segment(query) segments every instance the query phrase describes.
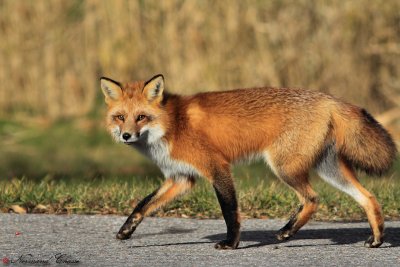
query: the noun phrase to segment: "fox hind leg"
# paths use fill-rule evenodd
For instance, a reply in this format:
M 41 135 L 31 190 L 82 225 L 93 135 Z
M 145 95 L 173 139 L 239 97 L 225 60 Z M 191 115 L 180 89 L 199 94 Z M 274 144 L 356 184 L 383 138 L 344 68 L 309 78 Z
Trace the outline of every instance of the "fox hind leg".
M 265 160 L 275 174 L 279 178 L 295 191 L 299 199 L 301 204 L 297 211 L 292 215 L 286 225 L 278 231 L 276 235 L 277 239 L 282 241 L 288 239 L 296 233 L 302 226 L 306 224 L 316 210 L 318 205 L 318 197 L 316 192 L 312 188 L 308 179 L 308 170 L 305 170 L 301 163 L 304 162 L 304 159 L 298 158 L 289 162 L 282 157 L 281 161 L 270 156 L 273 154 L 278 156 L 280 159 L 279 155 L 276 150 L 271 154 L 267 150 L 264 154 Z
M 294 235 L 300 228 L 306 224 L 316 210 L 318 205 L 318 201 L 317 194 L 313 190 L 310 185 L 308 181 L 308 175 L 302 175 L 294 178 L 281 178 L 284 182 L 288 184 L 296 193 L 301 203 L 300 207 L 298 209 L 290 218 L 288 222 L 284 227 L 280 229 L 276 235 L 277 239 L 283 241 L 288 239 Z
M 352 167 L 344 160 L 339 157 L 333 147 L 329 147 L 324 156 L 317 166 L 316 170 L 321 178 L 333 186 L 353 197 L 364 209 L 367 215 L 372 232 L 372 236 L 369 237 L 365 243 L 365 246 L 373 248 L 378 247 L 383 243 L 384 221 L 380 205 L 374 196 L 362 186 L 358 180 Z

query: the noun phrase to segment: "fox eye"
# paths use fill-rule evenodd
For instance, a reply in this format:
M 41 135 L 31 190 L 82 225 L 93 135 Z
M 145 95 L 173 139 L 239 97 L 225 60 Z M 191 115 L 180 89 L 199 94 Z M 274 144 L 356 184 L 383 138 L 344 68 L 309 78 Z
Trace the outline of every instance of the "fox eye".
M 125 119 L 124 115 L 117 115 L 116 118 L 121 121 L 124 121 Z
M 137 118 L 137 121 L 141 121 L 145 119 L 146 117 L 146 116 L 141 114 L 141 116 L 140 114 Z

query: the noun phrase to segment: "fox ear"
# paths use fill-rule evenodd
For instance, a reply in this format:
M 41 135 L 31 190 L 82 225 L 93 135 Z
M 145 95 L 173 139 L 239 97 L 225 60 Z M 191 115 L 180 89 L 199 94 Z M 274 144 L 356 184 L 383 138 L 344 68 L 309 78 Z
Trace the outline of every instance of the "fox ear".
M 101 84 L 101 88 L 103 93 L 105 96 L 105 101 L 107 102 L 111 100 L 115 101 L 116 100 L 120 99 L 122 96 L 122 87 L 120 83 L 111 79 L 104 77 L 103 76 L 100 80 Z
M 164 78 L 162 74 L 158 74 L 146 82 L 143 89 L 143 93 L 149 101 L 152 101 L 157 100 L 158 102 L 162 100 L 163 93 L 164 87 Z

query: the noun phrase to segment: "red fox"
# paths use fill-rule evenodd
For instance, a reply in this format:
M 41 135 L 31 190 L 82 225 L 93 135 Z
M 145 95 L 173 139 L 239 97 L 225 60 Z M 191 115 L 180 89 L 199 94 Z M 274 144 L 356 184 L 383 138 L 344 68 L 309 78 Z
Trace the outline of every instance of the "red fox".
M 366 247 L 379 247 L 383 241 L 384 221 L 380 206 L 375 197 L 362 186 L 356 177 L 355 168 L 371 174 L 379 175 L 388 170 L 394 160 L 397 150 L 389 133 L 365 110 L 320 92 L 299 89 L 277 88 L 258 88 L 199 93 L 191 96 L 182 96 L 164 92 L 164 78 L 160 73 L 149 80 L 123 84 L 105 77 L 101 78 L 101 86 L 108 108 L 106 119 L 108 128 L 115 140 L 138 149 L 158 165 L 166 179 L 160 188 L 142 200 L 135 208 L 117 234 L 117 239 L 128 239 L 146 215 L 192 188 L 197 177 L 203 177 L 211 182 L 215 190 L 227 228 L 226 238 L 215 245 L 216 249 L 234 249 L 238 247 L 240 238 L 240 216 L 234 184 L 230 171 L 231 164 L 246 158 L 259 158 L 265 160 L 277 176 L 296 192 L 301 203 L 300 208 L 276 235 L 278 240 L 286 240 L 293 236 L 310 218 L 317 208 L 318 199 L 309 182 L 309 170 L 314 169 L 323 180 L 353 197 L 365 210 L 373 234 L 365 242 Z

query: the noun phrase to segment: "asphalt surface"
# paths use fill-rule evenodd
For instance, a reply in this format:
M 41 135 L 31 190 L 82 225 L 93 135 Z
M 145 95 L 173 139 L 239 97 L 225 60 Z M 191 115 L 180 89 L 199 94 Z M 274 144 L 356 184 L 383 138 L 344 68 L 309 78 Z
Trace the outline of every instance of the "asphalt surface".
M 133 235 L 131 239 L 122 241 L 115 239 L 116 233 L 127 217 L 115 216 L 49 215 L 34 215 L 0 214 L 0 260 L 9 261 L 9 266 L 68 265 L 78 262 L 79 266 L 284 266 L 400 266 L 400 221 L 386 222 L 386 241 L 379 249 L 370 249 L 362 247 L 369 234 L 369 223 L 338 223 L 310 222 L 291 240 L 280 244 L 273 235 L 285 222 L 278 220 L 262 220 L 252 219 L 243 221 L 242 236 L 239 250 L 220 251 L 213 249 L 214 243 L 225 237 L 225 226 L 223 220 L 204 220 L 165 218 L 146 218 Z

